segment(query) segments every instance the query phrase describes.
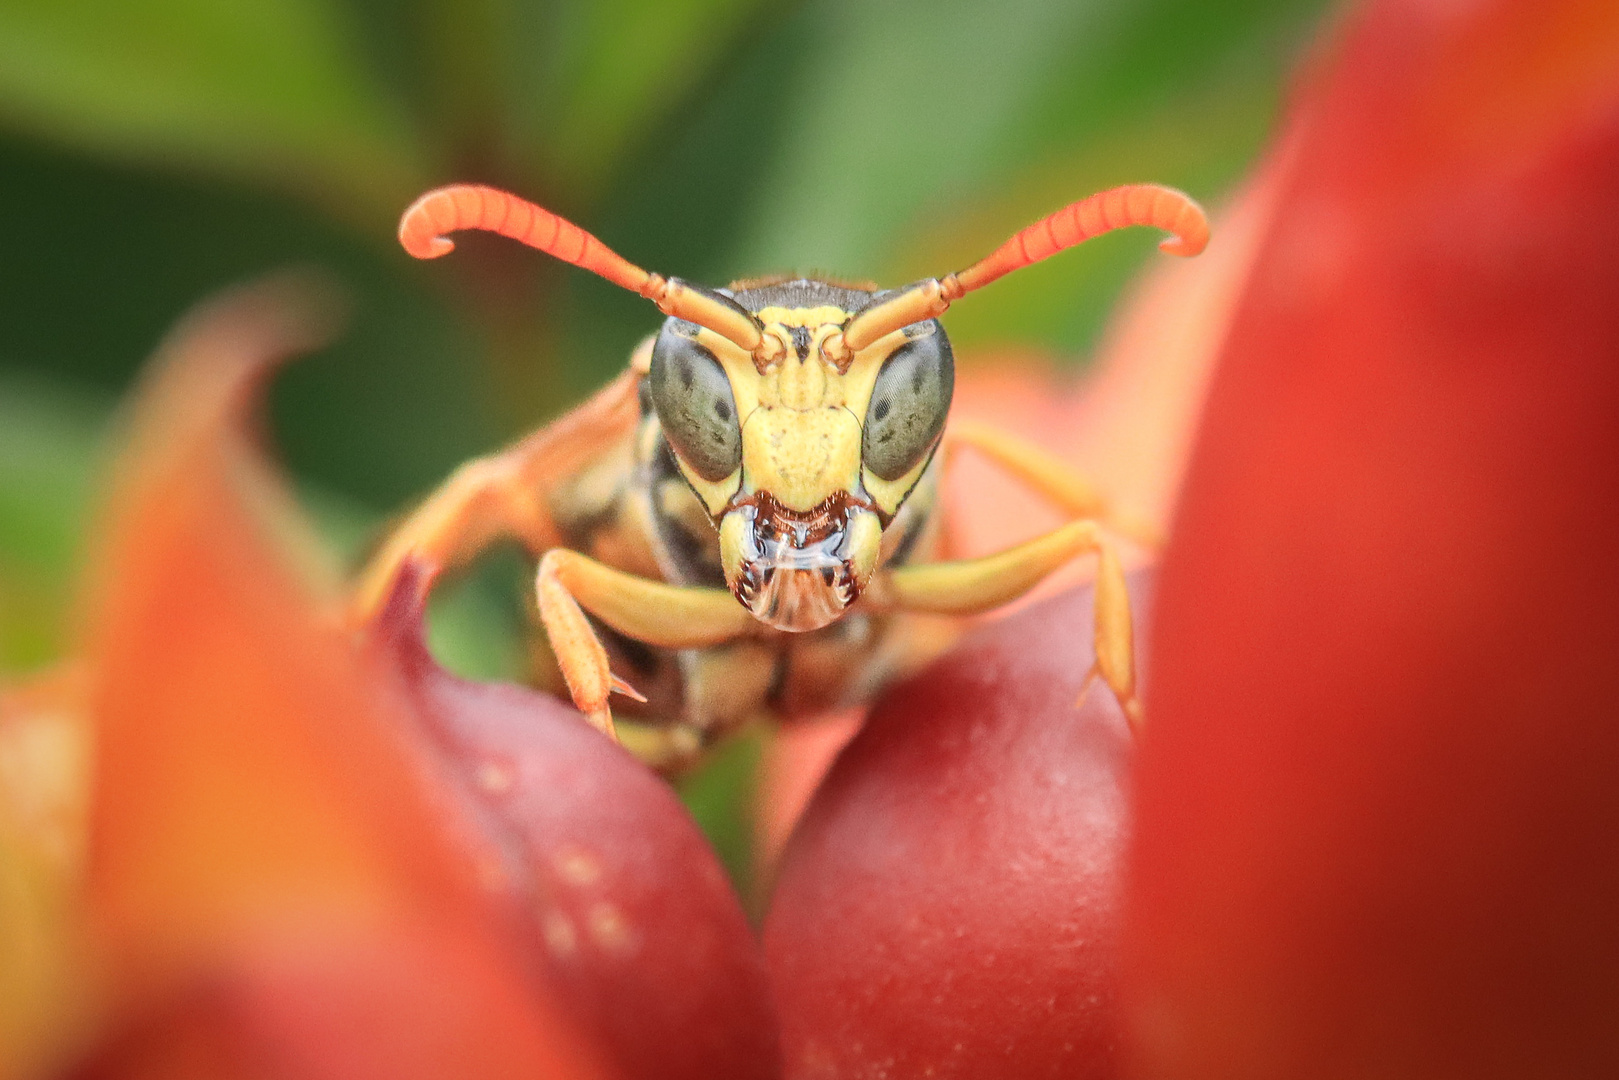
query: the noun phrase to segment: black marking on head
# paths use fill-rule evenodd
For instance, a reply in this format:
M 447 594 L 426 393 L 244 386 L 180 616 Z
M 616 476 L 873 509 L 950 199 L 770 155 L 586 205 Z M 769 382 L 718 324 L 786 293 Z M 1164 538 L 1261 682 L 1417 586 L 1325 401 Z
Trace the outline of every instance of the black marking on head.
M 854 312 L 866 306 L 871 297 L 871 290 L 840 285 L 818 279 L 798 278 L 765 283 L 747 282 L 738 283 L 750 287 L 741 288 L 731 294 L 735 301 L 752 314 L 769 307 L 780 307 L 789 309 L 833 306 L 848 312 Z
M 802 361 L 807 359 L 811 341 L 809 327 L 797 326 L 789 329 L 790 336 L 798 359 Z

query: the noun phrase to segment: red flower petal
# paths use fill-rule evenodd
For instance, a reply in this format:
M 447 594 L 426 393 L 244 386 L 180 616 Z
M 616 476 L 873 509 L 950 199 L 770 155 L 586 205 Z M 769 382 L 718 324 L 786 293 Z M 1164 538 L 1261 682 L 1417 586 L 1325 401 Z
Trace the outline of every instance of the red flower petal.
M 1619 9 L 1609 2 L 1468 3 L 1382 2 L 1357 22 L 1302 120 L 1300 154 L 1222 360 L 1161 581 L 1148 730 L 1138 773 L 1140 811 L 1128 972 L 1143 1076 L 1198 1077 L 1619 1075 L 1619 921 L 1619 501 Z
M 292 524 L 279 490 L 240 437 L 243 416 L 272 361 L 316 339 L 307 305 L 281 285 L 234 294 L 193 316 L 168 346 L 166 361 L 136 406 L 131 447 L 100 566 L 91 702 L 98 738 L 87 900 L 107 967 L 108 1032 L 88 1066 L 96 1075 L 170 1074 L 430 1077 L 602 1075 L 583 1039 L 512 954 L 505 924 L 421 784 L 428 763 L 409 738 L 409 709 L 367 670 L 271 537 Z
M 780 1071 L 776 1021 L 761 950 L 719 861 L 667 783 L 590 727 L 577 711 L 554 698 L 513 685 L 471 683 L 451 676 L 434 662 L 422 641 L 419 590 L 407 569 L 376 629 L 388 665 L 401 673 L 419 714 L 421 729 L 441 754 L 447 780 L 465 801 L 488 854 L 488 883 L 514 909 L 526 950 L 572 1013 L 629 1078 L 770 1078 Z
M 832 769 L 788 846 L 764 935 L 780 1003 L 788 1077 L 910 1076 L 994 1078 L 1101 1077 L 1115 1074 L 1117 881 L 1126 811 L 1123 783 L 1132 739 L 1112 697 L 1097 686 L 1077 711 L 1074 704 L 1087 663 L 1091 610 L 1086 593 L 1069 593 L 980 630 L 940 663 L 888 693 Z M 1145 578 L 1132 579 L 1132 594 L 1144 600 Z

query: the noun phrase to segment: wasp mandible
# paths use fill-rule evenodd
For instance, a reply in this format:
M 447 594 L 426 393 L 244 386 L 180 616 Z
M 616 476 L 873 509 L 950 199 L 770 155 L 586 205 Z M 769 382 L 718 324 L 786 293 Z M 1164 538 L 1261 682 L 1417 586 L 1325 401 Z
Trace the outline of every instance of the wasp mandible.
M 1128 598 L 1103 499 L 1061 462 L 1006 432 L 961 424 L 945 429 L 955 380 L 951 347 L 939 318 L 953 302 L 1003 276 L 1112 229 L 1147 224 L 1170 232 L 1160 247 L 1173 255 L 1196 256 L 1208 243 L 1208 224 L 1197 202 L 1170 187 L 1144 184 L 1114 188 L 1071 204 L 1023 230 L 966 270 L 888 290 L 816 278 L 770 278 L 710 289 L 648 272 L 621 257 L 581 228 L 515 195 L 482 185 L 453 185 L 428 192 L 404 212 L 400 243 L 418 259 L 449 253 L 448 233 L 471 229 L 498 232 L 652 299 L 667 319 L 633 354 L 628 370 L 577 409 L 498 454 L 465 464 L 387 538 L 360 580 L 355 603 L 360 618 L 375 616 L 407 562 L 424 594 L 440 576 L 501 538 L 516 538 L 538 559 L 538 612 L 570 696 L 593 725 L 617 738 L 608 698 L 615 691 L 640 702 L 631 749 L 661 769 L 679 769 L 716 740 L 760 715 L 796 716 L 864 700 L 928 652 L 908 637 L 909 615 L 973 615 L 1007 604 L 1076 556 L 1097 556 L 1095 668 L 1134 725 L 1140 723 Z M 985 558 L 949 559 L 939 521 L 940 447 L 970 446 L 1059 507 L 1071 521 L 1045 535 Z

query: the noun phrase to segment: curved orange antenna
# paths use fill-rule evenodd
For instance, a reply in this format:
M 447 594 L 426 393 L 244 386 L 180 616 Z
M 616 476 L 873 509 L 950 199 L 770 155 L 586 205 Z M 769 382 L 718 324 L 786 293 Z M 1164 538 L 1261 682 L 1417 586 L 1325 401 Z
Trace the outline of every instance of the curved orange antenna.
M 1175 234 L 1159 244 L 1166 253 L 1187 257 L 1198 255 L 1207 245 L 1210 230 L 1204 212 L 1196 201 L 1178 190 L 1155 184 L 1135 184 L 1113 188 L 1070 204 L 1015 234 L 988 256 L 961 272 L 923 281 L 854 317 L 844 330 L 841 343 L 831 342 L 830 352 L 845 366 L 857 351 L 903 326 L 941 315 L 953 301 L 1008 274 L 1108 231 L 1136 225 L 1151 225 Z
M 458 184 L 432 190 L 417 199 L 400 217 L 399 240 L 408 253 L 420 259 L 436 258 L 452 252 L 454 245 L 445 234 L 470 229 L 497 233 L 594 273 L 628 290 L 640 292 L 652 276 L 649 272 L 625 260 L 586 231 L 559 216 L 513 194 L 486 185 Z
M 1155 184 L 1134 184 L 1117 187 L 1074 202 L 1016 233 L 987 257 L 953 276 L 960 282 L 962 293 L 973 291 L 1013 271 L 1032 264 L 1108 231 L 1136 225 L 1150 225 L 1175 234 L 1159 244 L 1162 251 L 1184 257 L 1195 256 L 1205 249 L 1209 238 L 1209 227 L 1203 210 L 1192 198 L 1178 190 Z
M 624 288 L 653 300 L 665 313 L 705 326 L 753 354 L 773 353 L 774 338 L 766 339 L 751 317 L 709 295 L 630 263 L 585 230 L 553 213 L 515 195 L 486 185 L 456 184 L 429 191 L 407 208 L 400 220 L 398 236 L 407 253 L 425 260 L 446 255 L 455 247 L 445 234 L 470 229 L 497 233 L 592 272 Z

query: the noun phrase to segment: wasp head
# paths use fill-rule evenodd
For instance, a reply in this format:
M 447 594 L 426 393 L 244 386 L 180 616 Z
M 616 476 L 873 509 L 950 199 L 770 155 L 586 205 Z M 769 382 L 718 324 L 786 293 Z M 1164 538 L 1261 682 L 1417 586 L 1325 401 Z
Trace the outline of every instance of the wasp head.
M 880 561 L 884 530 L 919 480 L 941 436 L 953 388 L 953 358 L 942 328 L 934 318 L 899 327 L 856 350 L 843 347 L 843 332 L 858 313 L 888 296 L 808 279 L 717 290 L 713 295 L 753 320 L 774 348 L 749 351 L 703 326 L 677 318 L 667 320 L 654 347 L 647 383 L 650 400 L 681 471 L 718 525 L 725 578 L 736 597 L 761 621 L 790 632 L 818 629 L 837 619 L 861 594 Z

